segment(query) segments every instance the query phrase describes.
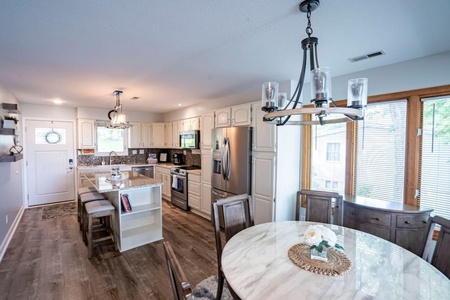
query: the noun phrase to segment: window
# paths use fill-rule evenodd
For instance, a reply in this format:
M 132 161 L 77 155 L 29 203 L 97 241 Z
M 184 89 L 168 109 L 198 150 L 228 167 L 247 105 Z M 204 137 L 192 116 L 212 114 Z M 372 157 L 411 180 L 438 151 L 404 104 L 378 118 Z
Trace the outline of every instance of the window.
M 442 216 L 450 220 L 450 120 L 450 97 L 445 98 L 423 99 L 422 143 L 421 150 L 421 164 L 420 183 L 419 202 L 421 207 L 426 208 L 434 208 L 433 214 Z
M 340 161 L 340 144 L 338 143 L 327 143 L 327 147 L 326 158 L 327 161 Z
M 66 133 L 64 128 L 36 128 L 35 131 L 35 143 L 38 144 L 66 144 Z
M 403 202 L 405 157 L 406 119 L 406 101 L 391 101 L 373 104 L 368 106 L 365 112 L 365 119 L 357 124 L 356 170 L 355 183 L 355 195 L 378 199 L 387 199 L 398 202 Z
M 127 142 L 127 129 L 115 129 L 107 128 L 107 122 L 96 122 L 96 155 L 100 156 L 104 156 L 109 155 L 110 151 L 115 151 L 119 155 L 128 155 Z

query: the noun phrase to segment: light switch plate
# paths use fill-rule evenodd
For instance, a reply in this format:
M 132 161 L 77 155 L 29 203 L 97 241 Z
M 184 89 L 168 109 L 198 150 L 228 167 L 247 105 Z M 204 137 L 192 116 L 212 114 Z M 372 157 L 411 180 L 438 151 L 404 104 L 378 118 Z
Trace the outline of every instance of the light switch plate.
M 139 154 L 144 154 L 145 153 L 143 149 L 140 149 L 139 152 Z
M 137 150 L 132 150 L 132 154 L 135 155 L 133 154 L 137 154 Z

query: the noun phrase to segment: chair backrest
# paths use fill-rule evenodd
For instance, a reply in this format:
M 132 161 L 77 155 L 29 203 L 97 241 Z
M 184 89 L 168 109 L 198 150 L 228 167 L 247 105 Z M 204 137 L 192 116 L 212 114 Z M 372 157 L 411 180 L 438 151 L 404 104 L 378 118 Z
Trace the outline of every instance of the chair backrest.
M 217 253 L 218 263 L 219 269 L 221 265 L 221 259 L 224 242 L 222 246 L 220 226 L 220 213 L 223 217 L 223 223 L 225 235 L 225 241 L 227 241 L 233 237 L 237 233 L 244 229 L 254 225 L 253 203 L 251 195 L 242 194 L 240 195 L 234 196 L 217 200 L 213 205 L 213 219 L 214 223 Z
M 165 241 L 163 244 L 164 249 L 170 277 L 172 289 L 174 297 L 174 300 L 193 300 L 194 298 L 190 285 L 187 280 L 181 267 L 169 242 Z
M 440 225 L 439 233 L 431 258 L 431 264 L 434 266 L 450 279 L 450 221 L 442 217 L 439 216 L 429 217 L 427 224 L 427 230 L 425 235 L 424 244 L 424 249 L 422 257 L 423 259 L 427 259 L 433 247 L 433 237 L 436 225 Z
M 303 190 L 297 192 L 296 210 L 295 217 L 296 221 L 300 220 L 300 212 L 302 201 L 302 195 L 305 195 L 306 199 L 306 211 L 305 220 L 310 221 L 334 224 L 339 225 L 343 225 L 343 197 L 337 193 L 331 192 L 301 189 Z

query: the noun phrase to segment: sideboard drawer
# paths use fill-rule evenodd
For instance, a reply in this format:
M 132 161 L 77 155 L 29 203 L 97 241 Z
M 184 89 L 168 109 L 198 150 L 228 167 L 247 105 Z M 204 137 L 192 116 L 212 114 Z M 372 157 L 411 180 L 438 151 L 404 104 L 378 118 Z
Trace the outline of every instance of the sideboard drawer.
M 346 217 L 350 217 L 354 219 L 359 222 L 364 223 L 377 224 L 375 225 L 385 226 L 389 227 L 391 220 L 391 214 L 372 210 L 362 209 L 357 208 L 348 206 L 346 206 L 344 210 L 344 214 Z
M 410 214 L 408 215 L 397 215 L 396 220 L 396 227 L 399 228 L 424 228 L 426 225 L 427 219 L 428 221 L 429 214 L 412 215 Z

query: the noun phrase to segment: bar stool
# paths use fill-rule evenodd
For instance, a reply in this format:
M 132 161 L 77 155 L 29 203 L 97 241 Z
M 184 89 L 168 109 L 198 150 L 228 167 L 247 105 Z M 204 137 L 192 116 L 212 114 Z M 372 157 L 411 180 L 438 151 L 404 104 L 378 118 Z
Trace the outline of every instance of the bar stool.
M 113 205 L 107 200 L 98 200 L 89 202 L 84 204 L 85 221 L 84 225 L 87 227 L 83 230 L 83 234 L 86 235 L 87 242 L 88 248 L 88 258 L 92 258 L 92 251 L 95 243 L 110 239 L 114 242 L 114 249 L 117 250 L 117 247 L 114 236 L 115 232 L 114 228 L 115 224 L 115 209 Z M 108 231 L 108 235 L 95 239 L 93 239 L 93 228 L 94 230 L 93 221 L 94 218 L 104 218 L 108 216 L 108 221 L 104 222 L 104 224 L 99 225 Z
M 87 193 L 93 192 L 97 192 L 97 190 L 93 187 L 83 187 L 78 189 L 77 207 L 78 211 L 78 222 L 81 223 L 82 208 L 80 198 L 81 195 Z
M 84 216 L 83 212 L 84 210 L 84 206 L 89 202 L 99 200 L 105 200 L 105 197 L 101 194 L 96 191 L 92 192 L 88 192 L 80 195 L 79 197 L 79 201 L 80 205 L 79 204 L 78 212 L 80 216 L 80 230 L 83 231 L 84 227 Z

